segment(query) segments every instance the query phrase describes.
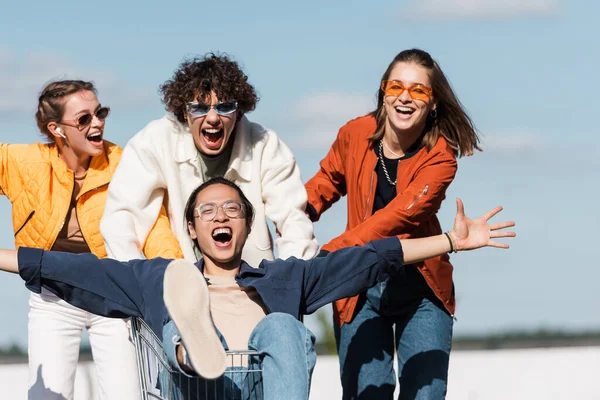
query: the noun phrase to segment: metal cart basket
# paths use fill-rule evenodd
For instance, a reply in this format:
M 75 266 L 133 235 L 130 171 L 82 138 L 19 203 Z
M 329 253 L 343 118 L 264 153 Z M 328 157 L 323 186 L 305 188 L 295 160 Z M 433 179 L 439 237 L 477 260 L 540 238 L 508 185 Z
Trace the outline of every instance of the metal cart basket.
M 170 365 L 162 348 L 162 343 L 143 320 L 136 318 L 132 318 L 132 335 L 136 351 L 140 386 L 143 400 L 262 400 L 262 373 L 259 355 L 253 351 L 227 351 L 228 363 L 233 366 L 228 368 L 224 376 L 216 380 L 207 380 L 196 377 L 189 377 L 180 373 Z

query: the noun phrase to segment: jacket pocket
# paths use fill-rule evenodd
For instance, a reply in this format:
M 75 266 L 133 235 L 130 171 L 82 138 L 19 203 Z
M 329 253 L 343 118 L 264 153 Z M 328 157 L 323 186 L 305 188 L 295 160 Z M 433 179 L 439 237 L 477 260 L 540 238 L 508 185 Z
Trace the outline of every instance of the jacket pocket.
M 32 210 L 29 214 L 25 221 L 23 222 L 19 228 L 15 231 L 14 236 L 15 238 L 27 224 L 33 217 L 35 213 L 35 210 Z

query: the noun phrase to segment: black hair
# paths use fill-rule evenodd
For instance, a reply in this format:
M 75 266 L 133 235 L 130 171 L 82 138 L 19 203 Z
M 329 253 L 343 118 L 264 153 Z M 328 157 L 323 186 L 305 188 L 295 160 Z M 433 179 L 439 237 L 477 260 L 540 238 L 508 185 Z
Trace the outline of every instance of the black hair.
M 198 194 L 210 186 L 219 184 L 231 187 L 236 190 L 240 198 L 243 209 L 246 226 L 248 233 L 250 232 L 253 223 L 255 211 L 253 206 L 246 196 L 237 184 L 223 177 L 216 177 L 208 180 L 196 188 L 190 195 L 186 204 L 185 211 L 186 225 L 190 223 L 194 224 L 194 211 Z M 196 238 L 193 243 L 199 248 L 199 245 Z

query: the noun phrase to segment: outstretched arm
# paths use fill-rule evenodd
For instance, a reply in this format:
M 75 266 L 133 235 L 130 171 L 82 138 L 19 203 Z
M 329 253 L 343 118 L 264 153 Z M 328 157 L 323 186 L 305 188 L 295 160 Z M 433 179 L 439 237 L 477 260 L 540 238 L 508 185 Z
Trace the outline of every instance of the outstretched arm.
M 507 237 L 515 237 L 515 232 L 498 231 L 502 229 L 515 226 L 514 222 L 504 222 L 488 224 L 488 221 L 502 210 L 502 207 L 497 207 L 493 209 L 476 219 L 471 219 L 466 216 L 464 212 L 464 206 L 461 200 L 457 198 L 457 212 L 452 230 L 445 234 L 425 238 L 411 239 L 400 239 L 404 255 L 404 264 L 410 264 L 434 257 L 450 251 L 461 251 L 472 250 L 487 246 L 507 249 L 510 245 L 494 241 L 493 239 Z
M 0 249 L 0 270 L 13 273 L 18 273 L 17 251 L 11 250 Z
M 106 258 L 101 260 L 92 254 L 73 254 L 21 247 L 17 252 L 13 250 L 0 250 L 0 270 L 19 274 L 30 291 L 40 293 L 44 287 L 74 306 L 99 315 L 119 318 L 130 317 L 141 317 L 151 324 L 155 324 L 153 317 L 160 318 L 162 301 L 162 277 L 169 260 L 159 258 L 151 260 L 135 260 L 124 262 Z M 143 293 L 157 293 L 149 298 Z
M 410 264 L 452 251 L 466 251 L 488 246 L 500 248 L 509 248 L 507 244 L 497 242 L 493 239 L 516 236 L 514 232 L 507 232 L 498 230 L 514 226 L 514 222 L 488 223 L 489 219 L 501 211 L 502 207 L 497 207 L 477 219 L 470 219 L 465 215 L 462 202 L 457 198 L 457 213 L 453 229 L 446 234 L 416 239 L 406 239 L 390 238 L 373 241 L 364 246 L 345 248 L 301 264 L 304 269 L 304 298 L 303 313 L 309 314 L 326 304 L 342 298 L 353 296 L 371 287 L 387 278 L 392 269 L 397 269 L 406 264 Z

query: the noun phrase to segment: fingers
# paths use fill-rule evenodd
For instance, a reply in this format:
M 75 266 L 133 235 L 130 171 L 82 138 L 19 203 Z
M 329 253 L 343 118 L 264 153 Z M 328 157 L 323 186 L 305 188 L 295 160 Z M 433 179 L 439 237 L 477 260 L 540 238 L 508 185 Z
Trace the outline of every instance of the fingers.
M 506 249 L 510 248 L 508 244 L 492 241 L 491 240 L 488 242 L 488 246 L 491 247 Z
M 460 198 L 456 198 L 457 210 L 457 216 L 461 216 L 463 217 L 465 216 L 464 209 L 464 205 L 461 199 Z
M 515 237 L 517 233 L 513 232 L 506 232 L 502 231 L 500 232 L 490 232 L 490 238 L 498 238 L 511 237 Z
M 503 222 L 492 224 L 489 227 L 490 230 L 493 231 L 510 227 L 514 227 L 515 225 L 516 224 L 512 221 L 506 221 L 508 222 Z
M 490 219 L 501 211 L 502 211 L 503 208 L 500 206 L 497 207 L 489 211 L 485 214 L 484 213 L 483 217 L 486 221 Z

